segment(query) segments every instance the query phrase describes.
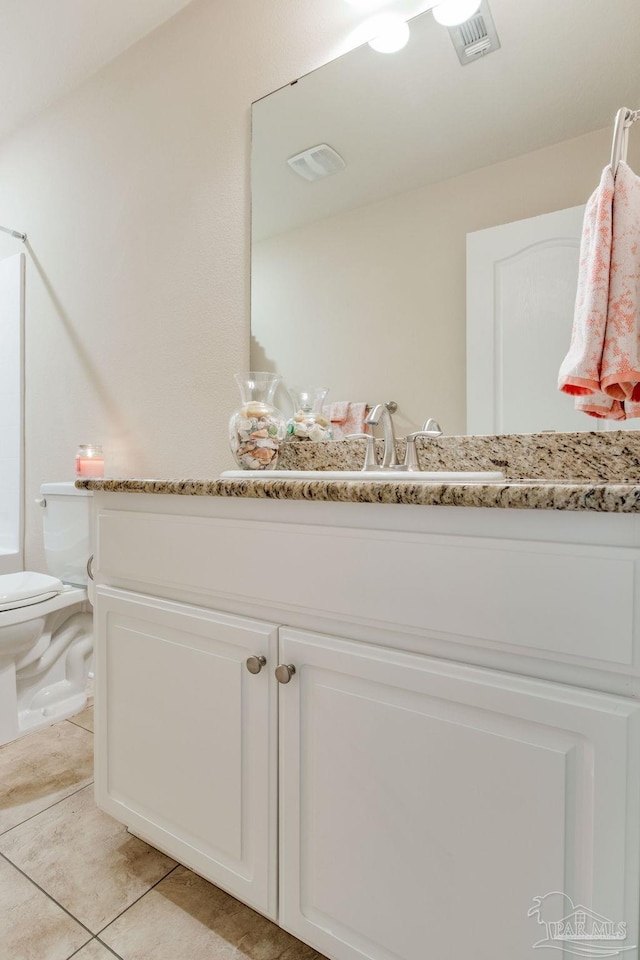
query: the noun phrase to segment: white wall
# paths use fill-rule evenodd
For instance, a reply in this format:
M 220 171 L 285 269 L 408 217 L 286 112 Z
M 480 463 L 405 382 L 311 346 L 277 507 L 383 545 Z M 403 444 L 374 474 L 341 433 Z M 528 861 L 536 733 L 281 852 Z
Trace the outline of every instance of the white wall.
M 610 156 L 611 132 L 609 128 L 452 179 L 326 218 L 256 244 L 253 253 L 253 362 L 258 368 L 275 369 L 288 381 L 330 386 L 330 400 L 351 399 L 372 403 L 392 399 L 400 405 L 396 419 L 401 432 L 420 428 L 427 417 L 434 416 L 448 435 L 466 433 L 466 233 L 585 203 Z M 629 162 L 638 169 L 640 142 L 634 138 L 629 151 Z
M 195 0 L 185 10 L 0 145 L 0 223 L 28 232 L 26 351 L 26 564 L 43 569 L 40 518 L 32 502 L 43 480 L 71 479 L 77 443 L 95 441 L 104 444 L 108 472 L 115 476 L 211 477 L 230 464 L 225 425 L 237 401 L 232 377 L 249 359 L 249 163 L 251 102 L 346 50 L 359 13 L 341 0 Z M 16 252 L 18 241 L 0 238 L 0 257 Z M 428 1 L 402 4 L 412 14 L 429 7 Z

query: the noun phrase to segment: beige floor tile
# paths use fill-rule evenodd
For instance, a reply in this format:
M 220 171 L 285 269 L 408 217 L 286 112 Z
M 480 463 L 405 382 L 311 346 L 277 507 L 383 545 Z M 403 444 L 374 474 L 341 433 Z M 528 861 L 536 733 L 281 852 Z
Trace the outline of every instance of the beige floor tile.
M 88 731 L 67 722 L 61 722 L 0 747 L 0 833 L 4 832 L 91 782 L 93 775 L 93 737 Z
M 97 940 L 94 939 L 77 953 L 73 955 L 72 960 L 115 960 L 116 955 L 104 946 Z
M 93 932 L 97 932 L 129 906 L 175 866 L 175 862 L 126 832 L 126 828 L 96 808 L 93 796 L 93 789 L 90 785 L 0 837 L 0 851 Z
M 325 960 L 319 954 L 244 905 L 183 867 L 179 867 L 102 932 L 101 938 L 125 960 Z
M 89 939 L 90 934 L 9 863 L 0 856 L 0 960 L 65 960 Z M 94 960 L 103 960 L 97 956 Z
M 94 708 L 92 703 L 83 709 L 85 710 L 70 718 L 70 722 L 83 728 L 93 733 L 94 729 Z

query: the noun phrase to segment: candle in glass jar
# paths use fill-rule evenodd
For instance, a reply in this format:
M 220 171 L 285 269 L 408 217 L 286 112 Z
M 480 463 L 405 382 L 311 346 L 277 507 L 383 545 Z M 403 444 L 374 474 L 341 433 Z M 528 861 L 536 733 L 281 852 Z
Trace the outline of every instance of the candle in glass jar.
M 83 444 L 79 446 L 76 455 L 76 476 L 83 478 L 102 478 L 104 475 L 104 457 L 101 445 L 91 444 Z

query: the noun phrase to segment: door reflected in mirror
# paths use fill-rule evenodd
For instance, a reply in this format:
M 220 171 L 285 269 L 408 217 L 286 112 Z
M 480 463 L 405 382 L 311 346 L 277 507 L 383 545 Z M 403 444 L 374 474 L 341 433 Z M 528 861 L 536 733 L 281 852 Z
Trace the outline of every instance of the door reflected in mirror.
M 640 107 L 639 6 L 636 0 L 562 0 L 540 0 L 526 5 L 500 0 L 484 0 L 479 14 L 491 15 L 500 44 L 495 50 L 462 66 L 456 48 L 461 36 L 435 22 L 430 10 L 410 22 L 411 38 L 404 50 L 385 56 L 364 45 L 252 105 L 252 369 L 278 371 L 287 383 L 326 383 L 330 401 L 398 401 L 396 419 L 400 434 L 415 430 L 433 415 L 447 434 L 607 428 L 608 424 L 574 412 L 571 398 L 557 393 L 557 372 L 569 344 L 577 274 L 581 211 L 610 157 L 614 118 L 619 106 Z M 640 173 L 640 129 L 630 131 L 629 164 Z M 314 147 L 303 175 L 287 162 Z

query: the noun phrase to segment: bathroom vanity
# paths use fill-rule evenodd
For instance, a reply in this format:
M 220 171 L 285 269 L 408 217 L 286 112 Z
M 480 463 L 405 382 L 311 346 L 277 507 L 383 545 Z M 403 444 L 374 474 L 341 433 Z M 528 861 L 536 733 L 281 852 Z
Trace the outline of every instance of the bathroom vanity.
M 637 958 L 640 873 L 640 487 L 575 484 L 440 486 L 246 480 L 205 483 L 177 481 L 89 481 L 96 507 L 96 792 L 98 804 L 138 835 L 259 911 L 333 960 L 530 959 L 574 907 L 605 920 L 624 956 Z

